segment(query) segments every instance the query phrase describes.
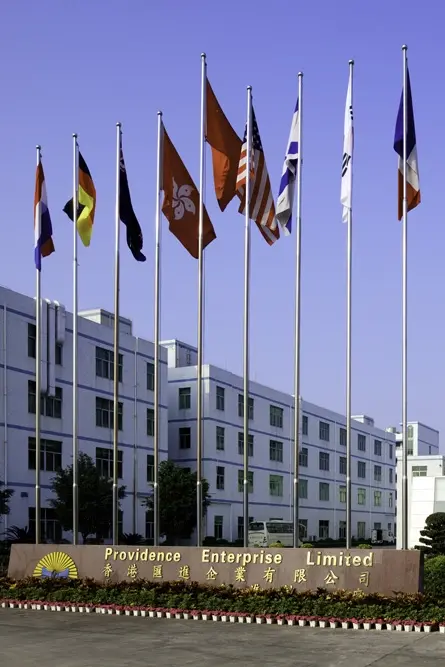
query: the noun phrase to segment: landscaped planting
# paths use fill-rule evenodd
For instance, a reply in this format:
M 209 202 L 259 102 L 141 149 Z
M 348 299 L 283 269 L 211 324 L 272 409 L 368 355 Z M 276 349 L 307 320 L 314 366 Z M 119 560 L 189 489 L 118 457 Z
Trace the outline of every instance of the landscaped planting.
M 38 579 L 33 578 L 17 581 L 2 578 L 0 582 L 0 603 L 3 608 L 16 608 L 87 613 L 118 614 L 125 616 L 135 616 L 212 621 L 217 622 L 291 625 L 333 628 L 369 629 L 415 631 L 445 630 L 445 599 L 429 595 L 414 595 L 396 594 L 392 597 L 356 592 L 319 590 L 311 592 L 299 592 L 287 587 L 279 589 L 236 588 L 229 586 L 216 587 L 184 582 L 154 582 L 139 580 L 128 583 L 102 583 L 92 580 L 69 580 L 56 578 Z

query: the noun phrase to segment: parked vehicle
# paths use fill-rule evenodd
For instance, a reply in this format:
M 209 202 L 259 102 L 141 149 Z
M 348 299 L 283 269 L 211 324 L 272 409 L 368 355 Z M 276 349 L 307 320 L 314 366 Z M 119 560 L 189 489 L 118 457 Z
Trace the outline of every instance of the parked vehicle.
M 371 533 L 371 544 L 395 544 L 395 538 L 394 534 L 390 531 L 385 530 L 381 529 L 374 529 Z

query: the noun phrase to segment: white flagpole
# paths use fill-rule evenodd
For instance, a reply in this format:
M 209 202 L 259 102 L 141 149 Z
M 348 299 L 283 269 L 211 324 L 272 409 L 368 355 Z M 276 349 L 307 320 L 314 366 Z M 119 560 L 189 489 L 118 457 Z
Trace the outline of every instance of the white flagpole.
M 204 314 L 204 267 L 203 244 L 205 169 L 205 144 L 206 122 L 206 53 L 201 53 L 201 115 L 200 138 L 200 178 L 199 201 L 199 223 L 198 246 L 198 324 L 197 341 L 198 345 L 197 372 L 197 431 L 196 478 L 197 520 L 197 546 L 202 546 L 202 525 L 203 521 L 202 510 L 202 468 L 203 446 L 203 394 L 202 387 L 203 365 L 203 340 L 204 328 L 203 324 Z
M 245 214 L 245 229 L 244 304 L 244 374 L 243 380 L 244 406 L 244 420 L 243 433 L 244 437 L 243 466 L 244 470 L 243 477 L 243 536 L 244 548 L 248 547 L 249 517 L 249 491 L 248 474 L 249 470 L 248 451 L 249 419 L 248 421 L 249 409 L 249 315 L 250 293 L 250 207 L 251 185 L 250 181 L 252 144 L 252 86 L 247 86 L 247 115 L 246 138 L 247 147 L 246 158 Z
M 116 193 L 115 216 L 115 275 L 114 298 L 114 366 L 113 389 L 113 503 L 112 530 L 113 544 L 117 546 L 119 538 L 119 528 L 118 524 L 119 514 L 118 479 L 118 450 L 119 428 L 119 416 L 118 412 L 119 402 L 119 301 L 120 279 L 120 159 L 121 137 L 121 123 L 116 123 Z
M 407 453 L 408 439 L 407 416 L 408 401 L 407 396 L 407 353 L 408 349 L 407 338 L 408 334 L 407 319 L 407 309 L 408 305 L 407 296 L 407 283 L 408 273 L 407 269 L 408 227 L 407 198 L 407 85 L 407 45 L 402 45 L 403 67 L 403 202 L 402 241 L 402 549 L 408 549 L 408 482 Z
M 350 201 L 351 205 L 348 211 L 347 224 L 347 349 L 346 372 L 346 548 L 350 550 L 352 541 L 352 485 L 351 481 L 352 475 L 351 465 L 352 439 L 351 423 L 352 415 L 351 411 L 352 402 L 351 398 L 352 392 L 352 373 L 351 369 L 352 353 L 352 339 L 351 335 L 352 329 L 352 177 L 353 162 L 351 154 L 349 169 L 351 169 L 350 184 Z M 349 77 L 351 94 L 350 103 L 353 104 L 353 76 L 354 60 L 349 60 Z
M 296 208 L 296 259 L 295 292 L 295 338 L 294 343 L 295 347 L 294 355 L 294 468 L 293 505 L 293 548 L 299 547 L 299 477 L 300 425 L 300 409 L 301 405 L 300 398 L 300 333 L 301 297 L 301 202 L 302 166 L 303 154 L 302 149 L 303 95 L 303 72 L 298 72 L 298 99 L 299 115 L 298 138 L 297 183 Z
M 35 491 L 35 541 L 38 545 L 41 540 L 41 490 L 40 477 L 41 429 L 41 415 L 40 411 L 41 397 L 41 271 L 36 268 L 36 407 L 35 430 L 36 452 Z M 34 213 L 36 230 L 35 235 L 36 239 L 40 241 L 41 231 L 41 204 L 39 199 L 37 209 Z M 37 144 L 36 148 L 37 168 L 41 160 L 41 146 Z M 41 252 L 40 245 L 38 250 Z
M 161 306 L 160 293 L 160 262 L 161 240 L 161 212 L 160 195 L 162 187 L 162 144 L 163 132 L 162 113 L 160 110 L 157 115 L 157 127 L 158 131 L 157 146 L 157 163 L 156 196 L 155 237 L 155 299 L 154 322 L 154 460 L 153 493 L 154 531 L 154 546 L 159 546 L 160 526 L 159 483 L 158 477 L 159 459 L 160 422 L 159 417 L 160 411 L 159 407 L 160 389 L 159 359 L 160 331 L 160 310 Z
M 78 197 L 78 152 L 77 133 L 72 135 L 73 143 L 73 391 L 72 398 L 73 422 L 72 426 L 73 432 L 72 441 L 73 473 L 73 545 L 78 545 L 79 523 L 78 471 L 78 261 L 77 254 L 78 242 L 77 219 Z

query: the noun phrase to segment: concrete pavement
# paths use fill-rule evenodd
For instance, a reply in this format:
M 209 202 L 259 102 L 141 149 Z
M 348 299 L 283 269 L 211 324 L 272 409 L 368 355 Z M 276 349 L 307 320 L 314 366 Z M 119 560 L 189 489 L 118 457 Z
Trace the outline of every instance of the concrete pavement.
M 247 626 L 198 621 L 187 621 L 63 613 L 14 610 L 0 610 L 0 662 L 8 667 L 33 667 L 37 664 L 47 667 L 143 667 L 156 667 L 231 667 L 237 665 L 244 667 L 419 667 L 439 667 L 445 661 L 445 636 L 438 633 L 428 634 L 364 631 L 350 631 L 259 625 Z

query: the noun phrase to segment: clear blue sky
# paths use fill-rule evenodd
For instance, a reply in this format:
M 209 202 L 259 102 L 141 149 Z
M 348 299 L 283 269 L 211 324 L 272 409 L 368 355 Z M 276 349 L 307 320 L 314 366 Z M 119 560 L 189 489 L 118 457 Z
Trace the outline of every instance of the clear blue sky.
M 123 122 L 125 156 L 134 206 L 144 231 L 147 263 L 137 264 L 123 244 L 121 274 L 121 314 L 133 319 L 136 335 L 153 337 L 153 297 L 156 111 L 162 109 L 167 130 L 197 182 L 199 162 L 200 52 L 207 51 L 209 79 L 237 133 L 244 132 L 246 85 L 252 84 L 256 114 L 274 192 L 276 196 L 296 93 L 296 74 L 301 69 L 305 75 L 302 308 L 302 394 L 305 399 L 344 413 L 345 402 L 346 227 L 341 223 L 340 186 L 344 110 L 349 58 L 355 58 L 354 286 L 353 291 L 353 412 L 370 414 L 381 427 L 401 422 L 401 227 L 396 218 L 397 158 L 392 146 L 402 79 L 401 44 L 408 43 L 423 202 L 409 217 L 409 416 L 445 431 L 443 392 L 445 361 L 443 338 L 444 311 L 443 136 L 445 109 L 442 48 L 445 8 L 438 2 L 423 7 L 413 0 L 367 3 L 349 0 L 211 2 L 86 0 L 3 3 L 0 33 L 0 50 L 2 91 L 0 168 L 2 232 L 0 248 L 0 283 L 27 294 L 34 294 L 33 233 L 33 199 L 36 143 L 41 143 L 57 253 L 43 262 L 42 294 L 72 307 L 71 224 L 61 210 L 71 193 L 71 133 L 76 132 L 99 193 L 92 247 L 80 249 L 80 308 L 113 307 L 115 122 Z M 253 228 L 251 324 L 251 379 L 290 392 L 293 384 L 294 237 L 282 239 L 270 249 Z M 208 153 L 206 201 L 218 238 L 207 250 L 205 361 L 242 374 L 243 222 L 234 203 L 221 215 L 215 201 Z M 162 257 L 162 338 L 176 337 L 196 345 L 197 264 L 164 227 Z

